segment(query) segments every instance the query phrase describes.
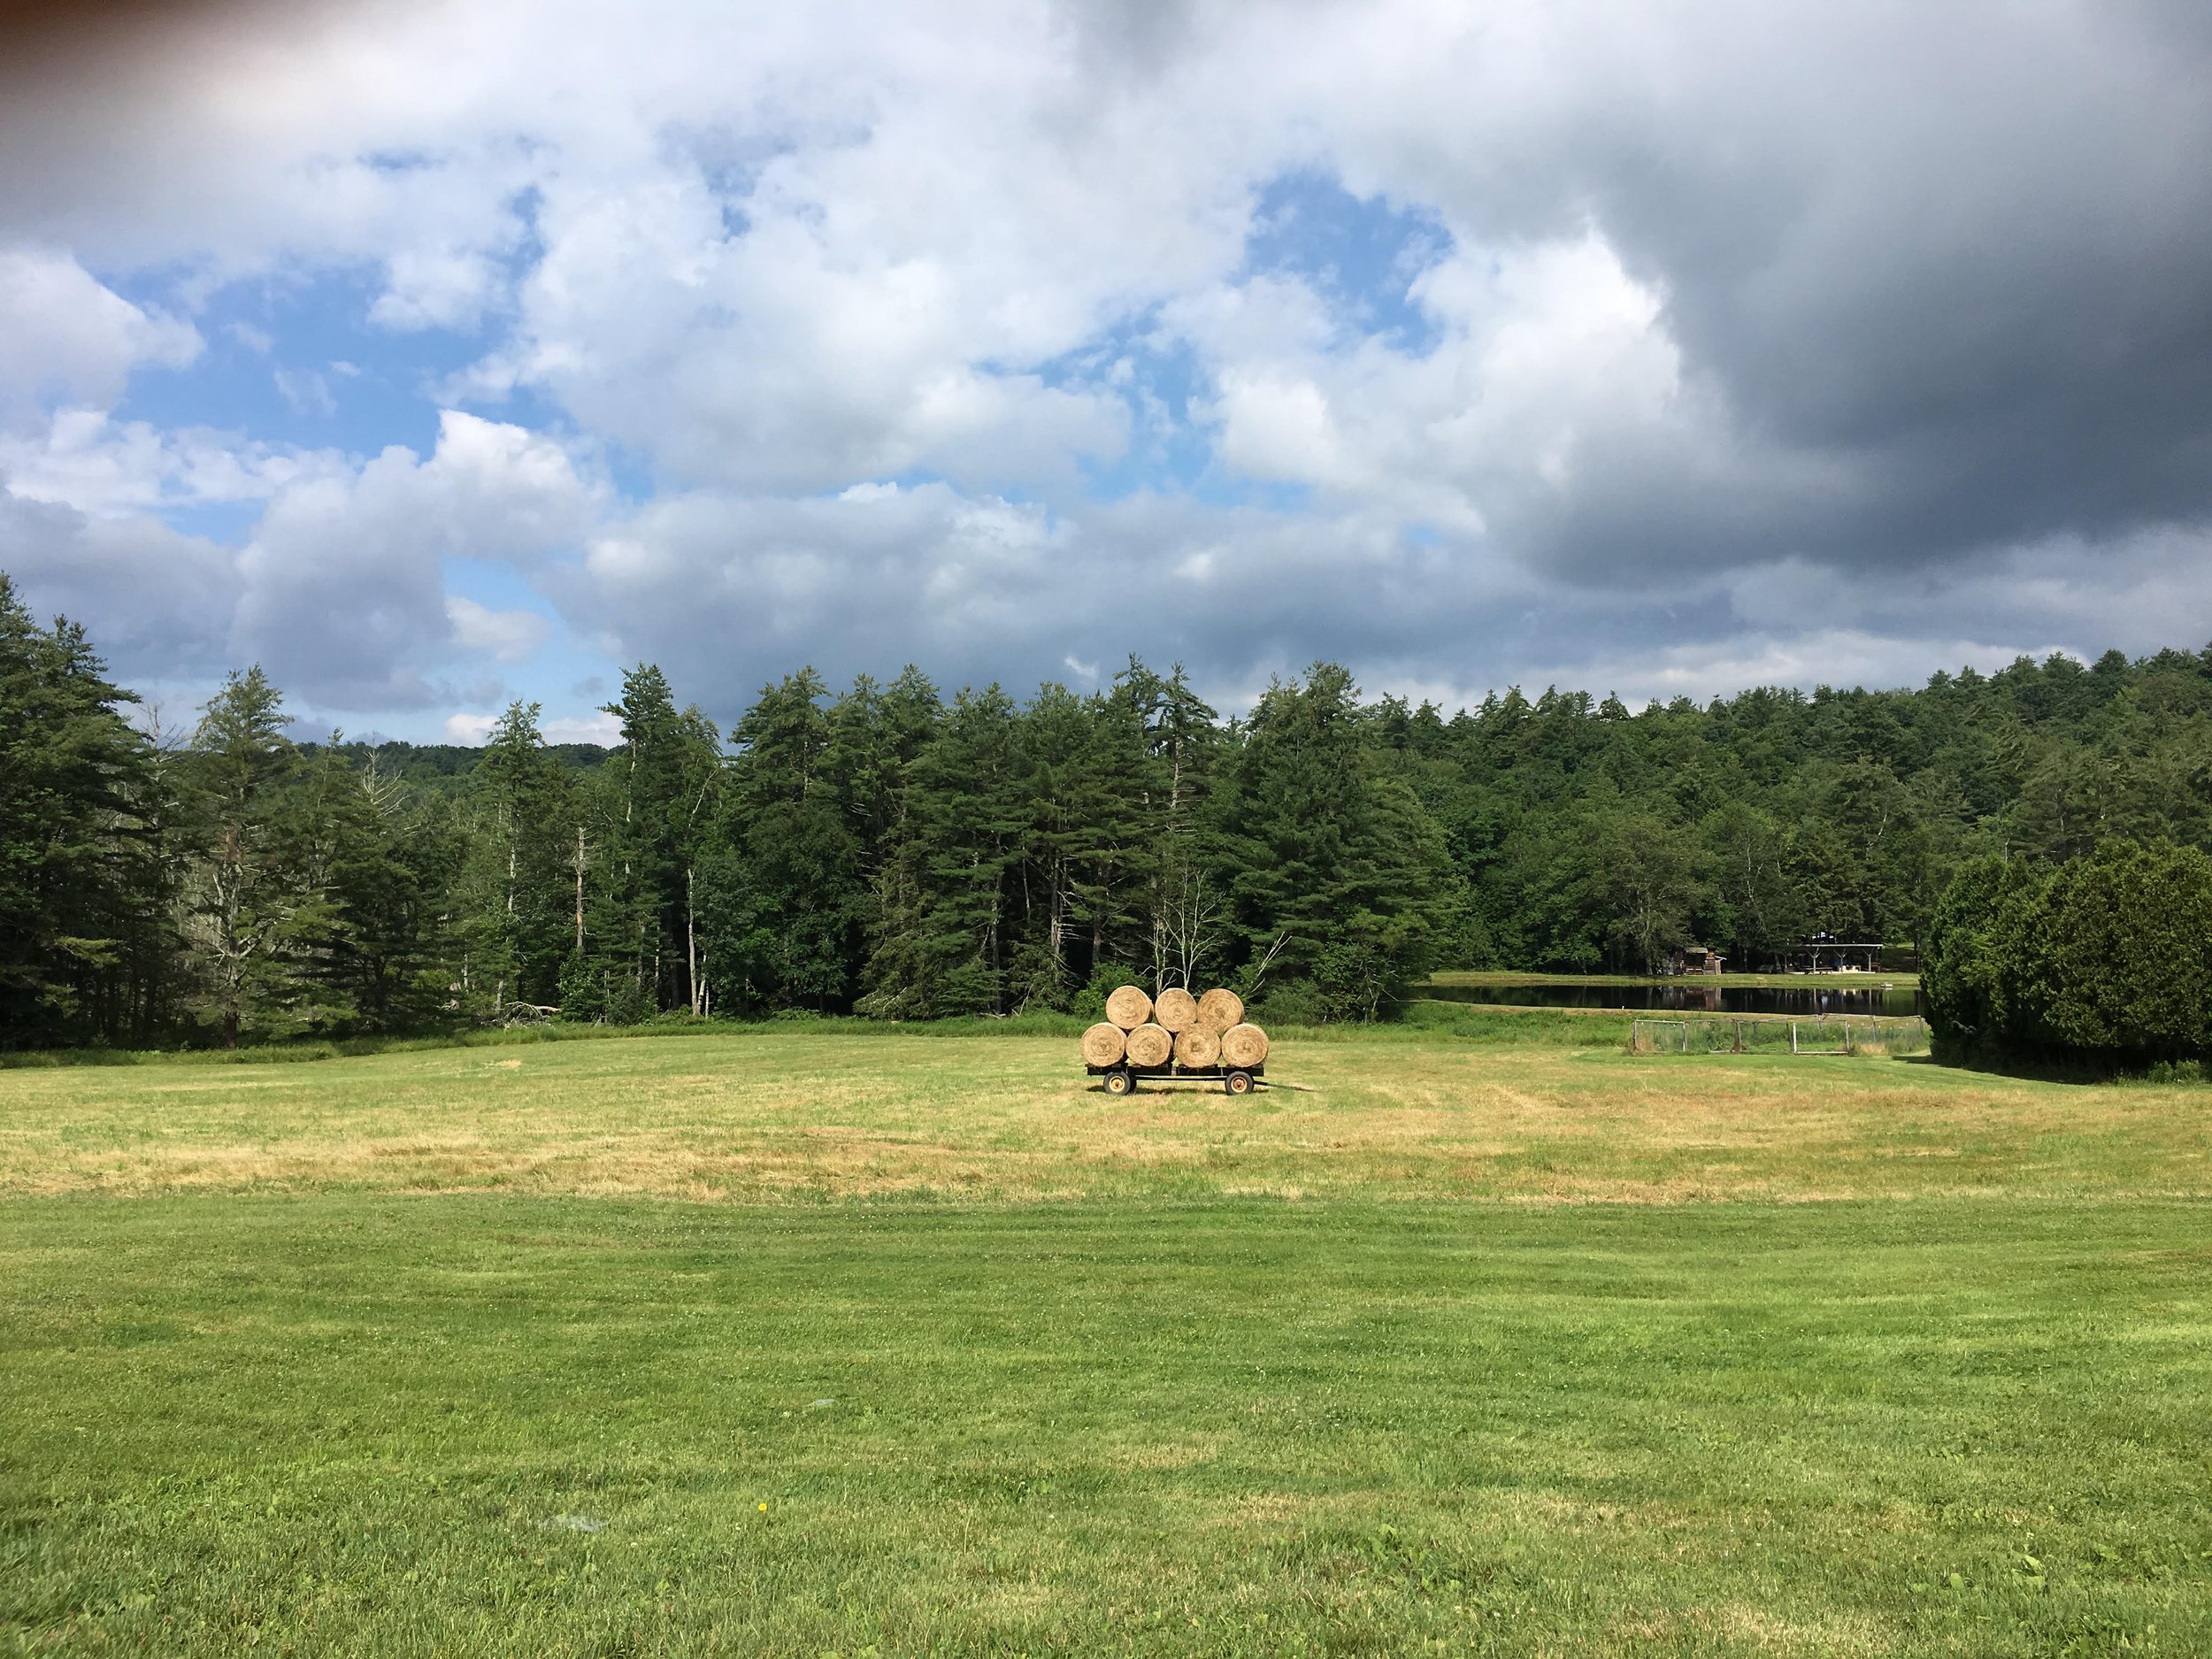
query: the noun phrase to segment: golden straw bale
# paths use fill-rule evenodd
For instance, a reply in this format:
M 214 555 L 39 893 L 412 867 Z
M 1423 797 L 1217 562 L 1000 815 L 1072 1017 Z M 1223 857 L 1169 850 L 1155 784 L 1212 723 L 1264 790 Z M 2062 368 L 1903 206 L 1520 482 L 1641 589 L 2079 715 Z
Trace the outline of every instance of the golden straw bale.
M 1217 987 L 1207 991 L 1198 1000 L 1198 1023 L 1218 1033 L 1241 1022 L 1245 1012 L 1241 1000 L 1234 992 Z
M 1198 1001 L 1184 987 L 1171 987 L 1162 991 L 1153 1006 L 1152 1019 L 1171 1033 L 1179 1033 L 1199 1023 Z
M 1126 1055 L 1132 1064 L 1142 1067 L 1152 1067 L 1165 1064 L 1172 1053 L 1173 1036 L 1162 1026 L 1148 1022 L 1138 1025 L 1129 1032 L 1126 1040 Z
M 1220 1056 L 1220 1040 L 1217 1034 L 1201 1025 L 1194 1025 L 1177 1034 L 1174 1046 L 1175 1059 L 1183 1066 L 1195 1068 L 1211 1067 L 1217 1063 Z
M 1148 995 L 1137 986 L 1125 985 L 1113 991 L 1106 1000 L 1105 1010 L 1107 1019 L 1125 1032 L 1143 1024 L 1151 1018 L 1152 1003 Z
M 1102 1068 L 1118 1065 L 1123 1059 L 1125 1048 L 1125 1037 L 1122 1028 L 1110 1022 L 1102 1022 L 1089 1027 L 1081 1037 L 1081 1051 L 1085 1064 Z
M 1269 1051 L 1269 1042 L 1265 1032 L 1255 1024 L 1241 1023 L 1229 1028 L 1221 1036 L 1222 1063 L 1235 1069 L 1248 1069 L 1263 1064 Z

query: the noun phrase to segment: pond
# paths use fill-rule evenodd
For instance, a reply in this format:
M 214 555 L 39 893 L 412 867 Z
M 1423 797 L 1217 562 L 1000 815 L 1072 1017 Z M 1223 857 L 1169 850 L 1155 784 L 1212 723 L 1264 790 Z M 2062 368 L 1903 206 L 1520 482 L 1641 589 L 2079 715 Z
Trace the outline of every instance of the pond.
M 1496 1005 L 1708 1012 L 1725 1014 L 1834 1015 L 1909 1017 L 1925 1014 L 1920 990 L 1909 984 L 1888 987 L 1878 986 L 1721 986 L 1687 979 L 1652 984 L 1560 983 L 1420 986 L 1413 995 L 1438 1000 Z

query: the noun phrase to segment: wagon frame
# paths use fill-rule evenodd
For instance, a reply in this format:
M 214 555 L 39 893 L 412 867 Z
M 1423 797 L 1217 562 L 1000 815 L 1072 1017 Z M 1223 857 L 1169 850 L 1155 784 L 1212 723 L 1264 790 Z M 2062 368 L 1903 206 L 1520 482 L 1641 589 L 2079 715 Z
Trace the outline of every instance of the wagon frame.
M 1125 1062 L 1111 1066 L 1086 1065 L 1087 1073 L 1104 1079 L 1102 1086 L 1108 1094 L 1120 1096 L 1133 1093 L 1141 1081 L 1146 1084 L 1218 1084 L 1227 1094 L 1242 1095 L 1265 1085 L 1264 1063 L 1248 1067 L 1221 1066 L 1186 1067 L 1173 1062 L 1156 1067 L 1133 1066 Z

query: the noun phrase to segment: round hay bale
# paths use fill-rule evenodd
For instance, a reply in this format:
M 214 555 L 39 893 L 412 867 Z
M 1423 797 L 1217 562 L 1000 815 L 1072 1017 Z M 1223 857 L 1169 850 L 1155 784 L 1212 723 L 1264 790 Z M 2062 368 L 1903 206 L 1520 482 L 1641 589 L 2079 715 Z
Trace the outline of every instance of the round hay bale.
M 1173 1036 L 1162 1026 L 1147 1021 L 1128 1031 L 1125 1046 L 1127 1057 L 1133 1064 L 1143 1067 L 1159 1066 L 1167 1063 L 1172 1051 Z
M 1180 1033 L 1198 1023 L 1199 1013 L 1197 1000 L 1184 987 L 1171 987 L 1163 991 L 1154 1003 L 1152 1012 L 1154 1021 L 1173 1033 Z
M 1241 1022 L 1223 1033 L 1221 1038 L 1222 1064 L 1240 1069 L 1248 1069 L 1263 1063 L 1269 1051 L 1269 1042 L 1264 1030 L 1255 1025 Z
M 1244 1008 L 1240 998 L 1232 991 L 1218 987 L 1207 991 L 1198 1001 L 1198 1023 L 1218 1033 L 1243 1022 Z
M 1089 1066 L 1103 1068 L 1118 1065 L 1123 1059 L 1125 1048 L 1125 1036 L 1122 1029 L 1110 1021 L 1091 1025 L 1081 1036 L 1081 1051 L 1084 1063 Z
M 1108 1021 L 1125 1031 L 1132 1030 L 1146 1022 L 1151 1016 L 1152 1004 L 1150 997 L 1135 985 L 1125 985 L 1113 991 L 1106 999 L 1105 1010 Z
M 1177 1034 L 1174 1045 L 1175 1058 L 1183 1067 L 1205 1068 L 1217 1064 L 1220 1056 L 1220 1040 L 1218 1035 L 1202 1025 L 1193 1025 Z

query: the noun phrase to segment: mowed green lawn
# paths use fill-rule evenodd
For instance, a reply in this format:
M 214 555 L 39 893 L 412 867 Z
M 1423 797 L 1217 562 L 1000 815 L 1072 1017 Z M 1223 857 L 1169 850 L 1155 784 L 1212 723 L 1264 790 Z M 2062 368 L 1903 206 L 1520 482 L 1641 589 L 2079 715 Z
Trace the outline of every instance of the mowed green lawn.
M 1284 1046 L 1272 1070 L 1307 1087 L 1246 1102 L 1161 1091 L 1111 1104 L 1074 1072 L 1067 1041 L 803 1033 L 436 1051 L 297 1065 L 0 1072 L 0 1644 L 27 1652 L 1578 1654 L 2206 1654 L 2212 1648 L 2212 1098 L 2200 1089 L 2064 1087 L 1989 1079 L 1896 1059 L 1632 1058 L 1612 1048 L 1395 1035 Z

